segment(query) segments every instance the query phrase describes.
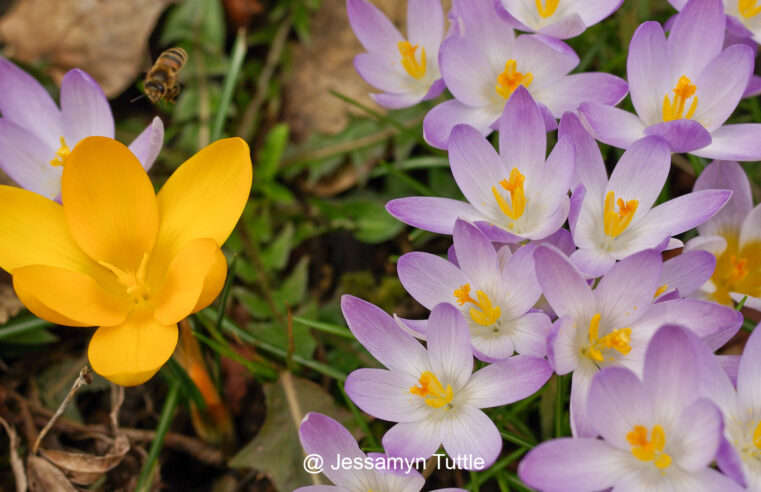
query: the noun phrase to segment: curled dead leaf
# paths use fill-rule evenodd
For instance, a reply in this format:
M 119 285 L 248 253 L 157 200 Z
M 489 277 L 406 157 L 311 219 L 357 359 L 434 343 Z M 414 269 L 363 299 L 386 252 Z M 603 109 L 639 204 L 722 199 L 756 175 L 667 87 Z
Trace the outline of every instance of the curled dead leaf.
M 119 464 L 130 449 L 129 441 L 124 434 L 118 435 L 110 452 L 103 456 L 97 456 L 92 454 L 43 449 L 40 450 L 41 455 L 62 470 L 67 478 L 72 482 L 79 485 L 90 485 Z
M 27 461 L 27 468 L 29 488 L 30 492 L 77 492 L 77 489 L 71 484 L 62 471 L 44 459 L 36 456 L 30 456 Z
M 23 463 L 18 453 L 18 437 L 15 429 L 8 424 L 4 419 L 0 417 L 0 425 L 2 425 L 6 432 L 9 438 L 9 461 L 16 485 L 17 492 L 26 492 L 28 485 Z
M 59 84 L 65 72 L 76 67 L 85 70 L 100 84 L 108 97 L 112 97 L 122 92 L 136 77 L 142 69 L 148 39 L 160 14 L 173 0 L 25 0 L 18 2 L 0 21 L 0 40 L 6 44 L 6 54 L 22 62 L 31 63 L 42 60 L 49 64 L 49 73 Z

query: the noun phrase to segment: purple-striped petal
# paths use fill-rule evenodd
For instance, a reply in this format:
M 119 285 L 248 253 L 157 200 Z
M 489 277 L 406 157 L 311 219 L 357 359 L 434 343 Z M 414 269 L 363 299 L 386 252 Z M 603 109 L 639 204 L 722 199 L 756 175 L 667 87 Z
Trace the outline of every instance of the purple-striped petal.
M 663 263 L 663 268 L 659 282 L 659 286 L 667 285 L 667 292 L 674 290 L 678 290 L 680 297 L 688 297 L 702 286 L 705 282 L 709 280 L 714 271 L 716 263 L 716 256 L 706 251 L 696 250 L 694 251 L 687 251 Z
M 499 117 L 499 109 L 495 110 L 493 106 L 473 107 L 465 105 L 457 100 L 450 100 L 439 104 L 429 111 L 424 119 L 423 126 L 424 139 L 432 146 L 441 149 L 448 149 L 450 133 L 455 126 L 461 124 L 467 124 L 477 129 L 482 135 L 486 136 L 492 132 L 491 126 Z
M 440 446 L 442 434 L 440 421 L 436 419 L 427 419 L 416 422 L 406 422 L 396 424 L 383 435 L 382 442 L 383 447 L 389 456 L 414 459 L 427 458 L 433 455 Z
M 637 425 L 649 424 L 652 419 L 650 412 L 650 400 L 640 379 L 630 370 L 620 367 L 609 367 L 602 370 L 595 376 L 590 388 L 588 399 L 588 409 L 589 417 L 597 433 L 607 442 L 620 449 L 628 449 L 630 446 L 626 439 L 626 435 Z
M 66 140 L 70 147 L 87 136 L 97 136 L 114 137 L 114 121 L 110 106 L 100 86 L 85 71 L 74 69 L 65 74 L 61 83 L 60 102 Z
M 438 304 L 431 312 L 426 330 L 428 354 L 433 372 L 440 378 L 443 384 L 450 384 L 457 389 L 464 387 L 473 372 L 473 355 L 470 343 L 470 331 L 464 317 L 457 308 L 450 304 Z
M 666 39 L 661 25 L 655 21 L 650 21 L 642 24 L 635 32 L 630 43 L 627 64 L 627 75 L 632 102 L 639 117 L 647 124 L 653 124 L 662 120 L 663 93 L 668 93 L 670 73 L 668 65 L 663 62 L 663 57 L 666 52 Z
M 598 144 L 584 127 L 576 114 L 569 112 L 563 115 L 559 127 L 559 136 L 568 136 L 574 142 L 576 158 L 575 176 L 571 185 L 571 189 L 576 189 L 580 184 L 584 185 L 585 190 L 593 196 L 601 196 L 607 184 L 608 178 L 607 173 Z
M 726 190 L 702 190 L 680 196 L 655 207 L 650 212 L 642 221 L 642 229 L 663 231 L 663 236 L 674 236 L 700 225 L 714 215 L 729 199 L 732 191 Z
M 542 291 L 536 276 L 534 253 L 535 246 L 530 244 L 519 247 L 509 258 L 502 269 L 502 282 L 509 287 L 505 300 L 505 304 L 509 311 L 515 313 L 524 313 L 533 307 L 541 295 Z
M 334 463 L 338 456 L 354 459 L 355 458 L 364 459 L 366 455 L 361 451 L 356 441 L 349 431 L 332 418 L 318 413 L 308 413 L 304 418 L 299 429 L 299 437 L 306 454 L 316 454 L 322 457 L 326 463 Z M 361 479 L 365 472 L 357 470 L 335 470 L 330 466 L 326 466 L 322 472 L 333 482 L 340 485 L 350 483 L 354 480 Z
M 690 152 L 705 147 L 711 143 L 711 133 L 697 121 L 684 119 L 678 120 L 668 121 L 654 124 L 645 128 L 644 134 L 648 136 L 658 136 L 667 141 L 672 152 L 679 153 Z
M 723 424 L 721 411 L 707 398 L 700 398 L 691 403 L 680 414 L 672 434 L 671 438 L 681 444 L 681 452 L 675 455 L 675 464 L 687 471 L 693 472 L 698 471 L 710 465 L 717 453 L 722 439 Z
M 358 74 L 369 84 L 382 91 L 394 93 L 408 92 L 408 78 L 395 59 L 388 58 L 387 56 L 375 53 L 360 53 L 355 56 L 354 61 L 354 66 Z
M 408 197 L 390 201 L 386 205 L 387 211 L 399 220 L 405 223 L 424 230 L 441 234 L 452 234 L 454 225 L 458 218 L 469 220 L 476 220 L 483 219 L 482 215 L 468 203 L 451 199 L 435 197 Z
M 347 0 L 347 11 L 350 24 L 360 42 L 368 52 L 382 54 L 392 58 L 398 56 L 398 43 L 404 40 L 401 34 L 388 18 L 376 7 L 366 0 Z
M 657 137 L 646 137 L 632 144 L 622 156 L 612 173 L 608 184 L 605 190 L 605 194 L 613 190 L 616 199 L 630 200 L 638 199 L 638 206 L 633 219 L 634 224 L 650 210 L 666 181 L 671 166 L 671 158 L 668 146 L 665 141 Z
M 709 145 L 693 151 L 691 153 L 702 157 L 725 160 L 750 161 L 761 160 L 761 124 L 754 123 L 724 125 L 711 133 L 712 140 Z
M 741 404 L 743 408 L 750 408 L 757 409 L 761 408 L 761 388 L 758 383 L 761 372 L 761 333 L 754 330 L 747 342 L 738 368 L 737 387 L 738 400 Z
M 438 49 L 444 36 L 445 21 L 443 11 L 440 0 L 408 0 L 407 9 L 407 29 L 409 41 L 414 45 L 420 45 L 425 48 L 427 59 L 434 61 L 437 57 Z
M 567 39 L 575 37 L 583 33 L 586 28 L 584 21 L 578 13 L 574 13 L 564 17 L 556 22 L 538 30 L 539 33 L 559 39 Z
M 49 163 L 55 156 L 56 149 L 51 148 L 48 144 L 29 131 L 13 123 L 8 118 L 0 118 L 0 166 L 7 175 L 22 187 L 51 199 L 55 199 L 60 194 L 62 167 L 54 167 Z
M 695 120 L 703 122 L 706 128 L 712 132 L 720 127 L 732 113 L 741 99 L 753 71 L 754 61 L 754 51 L 746 45 L 733 45 L 725 50 L 704 69 L 694 81 L 697 88 L 695 96 L 700 101 L 693 116 Z
M 538 312 L 529 312 L 517 318 L 510 320 L 509 330 L 514 346 L 516 352 L 523 355 L 530 355 L 540 357 L 544 357 L 546 354 L 547 343 L 546 342 L 551 324 L 550 318 L 546 314 Z
M 616 261 L 616 257 L 610 252 L 595 248 L 579 249 L 570 255 L 570 259 L 574 266 L 587 278 L 596 278 L 606 274 L 614 265 Z
M 567 76 L 555 86 L 551 86 L 539 89 L 535 93 L 536 98 L 546 105 L 557 119 L 565 112 L 576 111 L 580 103 L 589 102 L 612 106 L 617 104 L 624 98 L 628 91 L 628 84 L 621 78 L 606 73 L 581 73 Z
M 636 115 L 620 109 L 597 103 L 586 102 L 581 104 L 578 109 L 580 116 L 592 135 L 598 140 L 609 145 L 621 148 L 627 148 L 636 141 L 645 136 L 645 125 Z
M 574 370 L 579 364 L 579 352 L 576 340 L 576 325 L 574 319 L 567 315 L 560 318 L 553 323 L 547 338 L 547 353 L 549 362 L 552 368 L 557 374 L 562 375 L 566 374 Z
M 510 404 L 528 397 L 537 392 L 548 380 L 552 373 L 547 361 L 538 357 L 518 355 L 484 367 L 473 374 L 466 388 L 468 404 L 478 408 L 488 408 Z
M 430 415 L 431 408 L 425 405 L 424 399 L 412 394 L 409 389 L 418 385 L 419 376 L 400 372 L 381 369 L 361 368 L 350 373 L 345 384 L 346 392 L 354 403 L 365 412 L 377 418 L 395 422 L 412 422 L 424 419 Z
M 491 284 L 499 278 L 500 274 L 498 258 L 493 245 L 481 232 L 477 227 L 463 220 L 458 220 L 455 225 L 453 235 L 455 250 L 461 252 L 459 259 L 459 268 L 470 278 L 479 282 Z
M 136 156 L 146 171 L 150 170 L 156 159 L 163 145 L 164 133 L 164 126 L 162 120 L 158 117 L 154 117 L 150 125 L 137 136 L 129 146 L 130 151 Z
M 425 98 L 425 96 L 418 92 L 408 92 L 404 93 L 386 93 L 370 94 L 370 97 L 380 106 L 390 109 L 399 109 L 409 107 L 415 105 Z
M 732 195 L 729 201 L 709 220 L 698 227 L 700 234 L 706 236 L 726 234 L 739 234 L 744 217 L 749 213 L 753 206 L 753 202 L 749 180 L 742 167 L 736 162 L 715 161 L 707 166 L 695 182 L 694 191 L 699 191 L 709 189 L 725 189 L 732 190 Z M 761 140 L 761 131 L 757 137 Z
M 725 18 L 722 0 L 691 0 L 677 16 L 667 41 L 669 60 L 672 66 L 672 73 L 682 75 L 695 76 L 715 57 L 719 54 L 723 46 L 725 33 Z
M 495 77 L 494 70 L 488 59 L 478 45 L 472 39 L 456 36 L 452 36 L 442 44 L 440 54 L 440 70 L 448 88 L 458 101 L 467 106 L 476 107 L 490 105 L 495 83 Z M 486 92 L 487 87 L 490 91 Z
M 397 266 L 398 275 L 402 284 L 411 295 L 427 309 L 431 309 L 438 304 L 444 302 L 455 302 L 454 290 L 465 284 L 468 284 L 479 277 L 470 278 L 461 270 L 451 263 L 435 255 L 422 252 L 411 252 L 400 257 Z M 478 288 L 478 284 L 471 287 Z
M 547 141 L 545 123 L 541 113 L 527 89 L 520 85 L 507 101 L 502 116 L 499 121 L 499 144 L 500 154 L 508 169 L 517 168 L 525 175 L 544 163 L 546 155 Z
M 534 253 L 538 281 L 546 298 L 556 313 L 560 316 L 569 314 L 576 319 L 582 319 L 593 314 L 591 311 L 595 305 L 594 297 L 586 282 L 579 271 L 574 267 L 563 253 L 552 247 L 542 245 L 538 247 Z
M 473 463 L 464 463 L 463 468 L 478 471 L 483 471 L 492 465 L 498 457 L 502 447 L 502 439 L 497 428 L 491 419 L 478 409 L 467 404 L 460 409 L 456 415 L 442 422 L 442 443 L 449 456 L 467 456 L 472 457 Z M 475 462 L 475 458 L 481 458 L 480 466 Z

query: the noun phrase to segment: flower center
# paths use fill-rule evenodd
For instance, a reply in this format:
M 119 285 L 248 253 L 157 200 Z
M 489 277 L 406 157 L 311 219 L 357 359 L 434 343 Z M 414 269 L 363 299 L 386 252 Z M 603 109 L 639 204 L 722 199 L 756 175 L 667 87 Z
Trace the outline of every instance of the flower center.
M 761 243 L 755 242 L 746 245 L 740 250 L 737 244 L 737 238 L 727 238 L 727 248 L 717 259 L 717 265 L 711 279 L 717 290 L 711 296 L 712 300 L 727 305 L 733 305 L 730 293 L 735 292 L 755 297 L 761 296 Z
M 420 47 L 420 62 L 418 63 L 416 56 L 416 50 L 418 49 L 418 45 L 413 45 L 408 41 L 400 41 L 398 44 L 398 48 L 402 58 L 401 62 L 407 73 L 412 77 L 416 79 L 421 79 L 426 74 L 426 56 L 424 47 Z
M 642 461 L 653 461 L 655 466 L 659 469 L 663 470 L 670 466 L 672 459 L 669 454 L 663 452 L 666 442 L 664 430 L 660 425 L 653 426 L 650 439 L 648 440 L 648 431 L 646 427 L 639 425 L 635 425 L 631 431 L 626 436 L 627 441 L 631 444 L 631 453 L 637 458 Z
M 615 203 L 615 195 L 613 191 L 609 191 L 606 195 L 604 205 L 604 231 L 607 236 L 614 238 L 618 236 L 624 232 L 630 224 L 638 207 L 638 200 L 635 199 L 626 201 L 620 198 Z M 616 203 L 618 206 L 618 211 L 616 212 L 615 207 Z
M 631 327 L 617 329 L 606 335 L 600 338 L 599 335 L 599 329 L 601 314 L 597 312 L 591 319 L 588 332 L 588 344 L 581 349 L 581 353 L 596 362 L 603 362 L 605 358 L 602 351 L 609 349 L 613 349 L 624 355 L 628 354 L 631 350 L 630 342 L 631 340 Z
M 475 307 L 470 308 L 469 314 L 474 322 L 483 326 L 491 326 L 499 320 L 501 313 L 501 308 L 493 305 L 487 294 L 480 290 L 476 291 L 477 301 L 470 296 L 470 284 L 463 284 L 460 288 L 455 290 L 453 294 L 460 306 L 469 303 L 473 304 Z
M 126 293 L 131 296 L 135 303 L 141 303 L 146 301 L 150 296 L 150 290 L 145 281 L 148 259 L 148 253 L 144 253 L 140 265 L 136 271 L 126 270 L 122 270 L 104 261 L 99 261 L 99 264 L 115 274 L 119 283 L 126 287 Z
M 668 290 L 668 284 L 663 284 L 662 286 L 658 287 L 653 297 L 656 298 Z
M 513 92 L 521 85 L 528 88 L 534 79 L 532 73 L 528 72 L 524 74 L 518 71 L 517 70 L 517 63 L 515 59 L 511 59 L 506 62 L 504 71 L 497 76 L 497 84 L 495 87 L 496 92 L 505 99 L 509 99 Z M 556 4 L 557 0 L 549 0 L 550 2 L 555 1 Z
M 433 408 L 441 408 L 445 406 L 450 410 L 452 407 L 451 403 L 454 395 L 451 385 L 447 385 L 446 390 L 436 376 L 432 373 L 428 371 L 424 371 L 421 375 L 419 381 L 419 386 L 414 386 L 410 388 L 410 393 L 424 398 L 427 405 Z
M 662 117 L 664 122 L 683 118 L 690 119 L 694 114 L 698 104 L 698 100 L 697 96 L 694 97 L 686 114 L 684 114 L 685 107 L 687 100 L 695 94 L 697 87 L 693 84 L 689 78 L 683 75 L 679 79 L 673 91 L 674 93 L 673 101 L 669 99 L 668 93 L 664 97 L 662 112 Z
M 756 3 L 757 0 L 738 0 L 738 8 L 740 15 L 744 18 L 752 18 L 761 13 L 761 6 L 757 6 Z
M 526 199 L 524 187 L 525 177 L 519 172 L 517 168 L 513 168 L 508 179 L 504 179 L 499 183 L 503 189 L 509 192 L 510 200 L 509 204 L 498 190 L 496 186 L 492 188 L 492 192 L 497 203 L 501 211 L 508 217 L 513 220 L 517 220 L 524 215 L 526 204 Z
M 50 165 L 55 167 L 60 166 L 64 166 L 66 159 L 71 152 L 70 148 L 67 145 L 63 136 L 60 137 L 61 146 L 56 153 L 56 157 L 50 161 Z
M 542 0 L 535 0 L 537 11 L 541 17 L 546 18 L 552 16 L 555 12 L 558 6 L 560 0 L 544 0 L 544 5 L 542 5 Z

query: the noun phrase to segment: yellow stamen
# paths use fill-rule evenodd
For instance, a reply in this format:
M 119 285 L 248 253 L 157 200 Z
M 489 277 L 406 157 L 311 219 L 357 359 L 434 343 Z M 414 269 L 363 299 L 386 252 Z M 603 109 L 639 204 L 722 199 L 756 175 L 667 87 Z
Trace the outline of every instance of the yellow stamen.
M 451 385 L 447 385 L 446 390 L 436 376 L 432 373 L 428 371 L 424 371 L 421 375 L 419 381 L 419 386 L 414 386 L 410 388 L 410 393 L 424 398 L 427 405 L 433 408 L 441 408 L 445 406 L 451 407 L 451 403 L 454 396 Z
M 145 282 L 146 273 L 148 261 L 148 253 L 144 253 L 144 254 L 136 272 L 130 270 L 124 271 L 113 265 L 104 261 L 99 261 L 99 264 L 115 274 L 119 283 L 126 287 L 126 293 L 131 296 L 136 303 L 144 302 L 150 297 L 150 290 Z
M 559 0 L 544 0 L 545 4 L 542 6 L 542 0 L 535 0 L 537 11 L 541 17 L 546 18 L 552 16 L 555 12 L 559 4 Z
M 597 312 L 590 321 L 588 333 L 588 345 L 582 348 L 581 353 L 596 362 L 603 362 L 605 358 L 602 352 L 607 349 L 613 349 L 624 355 L 628 354 L 631 350 L 631 327 L 617 329 L 606 335 L 600 338 L 599 335 L 599 329 L 601 314 Z
M 56 153 L 56 158 L 50 161 L 50 165 L 55 167 L 64 165 L 66 159 L 71 152 L 70 148 L 67 145 L 63 136 L 60 137 L 61 146 Z
M 456 289 L 453 294 L 456 299 L 457 303 L 461 306 L 467 303 L 472 303 L 475 307 L 470 308 L 469 314 L 474 322 L 483 326 L 490 326 L 497 322 L 501 315 L 501 307 L 493 305 L 487 294 L 480 290 L 476 291 L 477 300 L 473 299 L 470 294 L 470 284 L 463 284 L 460 288 Z
M 715 287 L 715 291 L 710 295 L 710 299 L 724 305 L 733 306 L 734 302 L 729 293 L 736 293 L 753 297 L 761 297 L 761 242 L 755 240 L 740 247 L 738 233 L 725 233 L 721 235 L 727 240 L 727 245 L 723 253 L 717 256 L 717 262 L 711 281 Z
M 663 284 L 662 286 L 658 287 L 653 297 L 656 298 L 668 290 L 668 284 Z
M 728 283 L 733 285 L 740 282 L 747 276 L 749 272 L 747 268 L 748 259 L 744 258 L 737 259 L 736 255 L 730 255 L 730 263 L 732 267 L 730 275 L 728 281 Z
M 756 448 L 761 449 L 761 422 L 760 420 L 756 427 L 753 434 L 753 441 Z
M 672 459 L 669 454 L 663 452 L 666 441 L 664 429 L 659 425 L 653 426 L 650 441 L 647 437 L 648 432 L 646 427 L 639 425 L 635 425 L 631 431 L 625 436 L 631 447 L 631 453 L 637 458 L 642 461 L 653 461 L 657 468 L 662 470 L 670 466 Z
M 685 116 L 684 113 L 686 101 L 695 94 L 697 87 L 693 84 L 689 78 L 683 75 L 679 79 L 673 91 L 675 95 L 672 102 L 667 93 L 664 97 L 662 112 L 662 117 L 664 122 L 679 119 L 691 119 L 695 112 L 698 104 L 698 96 L 694 97 Z
M 517 70 L 517 62 L 513 59 L 509 59 L 506 63 L 504 71 L 498 75 L 495 89 L 498 94 L 506 99 L 508 99 L 517 88 L 521 85 L 525 87 L 529 87 L 533 80 L 533 74 L 529 72 L 524 74 L 518 71 Z
M 524 187 L 525 177 L 519 172 L 517 168 L 512 168 L 510 175 L 509 180 L 504 179 L 499 183 L 503 189 L 509 192 L 510 196 L 510 205 L 496 188 L 492 186 L 492 192 L 497 203 L 501 211 L 508 217 L 513 220 L 517 220 L 524 215 L 526 204 L 526 199 Z
M 757 0 L 738 0 L 738 8 L 740 15 L 744 18 L 752 18 L 761 13 L 761 5 L 757 6 L 756 3 Z
M 604 205 L 604 231 L 607 236 L 614 238 L 623 233 L 629 226 L 638 207 L 638 200 L 635 199 L 627 201 L 619 198 L 617 204 L 619 209 L 617 213 L 615 210 L 615 195 L 613 191 L 609 191 L 606 195 Z
M 416 56 L 416 50 L 418 49 L 418 45 L 413 45 L 408 41 L 400 41 L 398 44 L 398 48 L 402 58 L 401 62 L 407 73 L 412 77 L 416 79 L 420 79 L 425 76 L 426 70 L 426 56 L 424 47 L 420 47 L 420 62 L 417 61 Z

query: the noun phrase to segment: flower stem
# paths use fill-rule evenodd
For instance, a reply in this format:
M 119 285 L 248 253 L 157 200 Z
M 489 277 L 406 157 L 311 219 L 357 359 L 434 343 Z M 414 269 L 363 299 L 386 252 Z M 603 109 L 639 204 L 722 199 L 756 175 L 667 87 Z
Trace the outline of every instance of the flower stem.
M 232 97 L 247 50 L 246 35 L 246 30 L 242 27 L 238 31 L 233 48 L 229 70 L 226 75 L 223 84 L 223 89 L 221 98 L 215 118 L 211 133 L 211 141 L 216 141 L 221 137 L 223 128 L 225 122 Z
M 179 400 L 180 386 L 179 382 L 173 381 L 170 386 L 169 391 L 165 400 L 157 427 L 154 439 L 151 444 L 146 460 L 141 470 L 136 488 L 136 492 L 148 492 L 151 488 L 152 478 L 154 474 L 158 457 L 163 445 L 164 438 L 167 432 Z

